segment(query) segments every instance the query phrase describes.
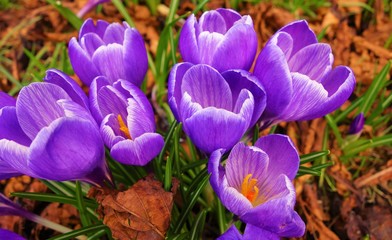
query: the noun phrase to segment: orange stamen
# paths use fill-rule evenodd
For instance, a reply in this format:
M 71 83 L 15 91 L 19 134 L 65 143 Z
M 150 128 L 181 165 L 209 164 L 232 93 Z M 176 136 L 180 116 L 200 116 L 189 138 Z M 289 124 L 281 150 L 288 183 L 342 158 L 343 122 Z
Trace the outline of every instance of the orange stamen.
M 256 186 L 257 182 L 257 179 L 253 178 L 251 178 L 252 176 L 252 174 L 248 174 L 244 179 L 241 186 L 241 194 L 243 194 L 252 204 L 257 197 L 258 197 L 259 191 L 258 187 Z
M 133 138 L 131 136 L 129 130 L 127 126 L 123 120 L 120 114 L 118 114 L 117 119 L 120 127 L 119 130 L 124 134 L 126 138 L 131 139 Z

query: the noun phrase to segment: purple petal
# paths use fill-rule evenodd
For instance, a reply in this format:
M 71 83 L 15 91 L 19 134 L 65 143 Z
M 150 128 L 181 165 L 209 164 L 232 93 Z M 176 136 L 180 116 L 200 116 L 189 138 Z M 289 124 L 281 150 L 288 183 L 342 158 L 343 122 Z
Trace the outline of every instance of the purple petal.
M 99 96 L 99 90 L 103 87 L 110 84 L 106 77 L 102 76 L 96 77 L 90 86 L 89 97 L 90 109 L 93 116 L 98 123 L 102 123 L 101 122 L 103 118 L 100 108 L 99 103 L 99 99 L 98 94 Z
M 257 181 L 263 180 L 266 173 L 266 169 L 268 168 L 268 157 L 266 153 L 259 149 L 255 147 L 247 147 L 244 143 L 240 142 L 233 147 L 226 164 L 226 176 L 229 186 L 236 188 L 239 191 L 241 191 L 241 186 L 245 178 L 248 174 L 252 174 L 252 178 L 259 180 Z
M 333 57 L 331 49 L 329 45 L 325 44 L 318 43 L 316 44 L 309 45 L 301 49 L 293 56 L 291 58 L 288 63 L 291 72 L 297 72 L 306 75 L 311 79 L 319 82 L 324 75 L 332 69 Z
M 150 161 L 159 154 L 163 147 L 164 143 L 163 137 L 156 133 L 146 133 L 133 140 L 126 139 L 128 140 L 121 141 L 114 145 L 111 149 L 111 154 L 113 158 L 120 162 L 124 164 L 142 166 L 146 165 Z
M 92 32 L 90 33 L 95 33 L 101 38 L 103 38 L 105 32 L 110 23 L 107 22 L 102 20 L 98 20 L 95 26 L 93 19 L 89 18 L 83 24 L 79 32 L 79 40 L 86 34 Z
M 213 152 L 209 160 L 208 166 L 208 170 L 211 174 L 210 181 L 212 187 L 221 201 L 223 205 L 236 215 L 242 215 L 248 211 L 252 208 L 252 204 L 235 188 L 229 185 L 227 177 L 226 177 L 224 168 L 220 164 L 220 160 L 222 156 L 226 149 L 220 149 Z
M 106 44 L 110 44 L 115 43 L 122 45 L 124 41 L 124 30 L 125 32 L 124 26 L 119 23 L 112 23 L 107 27 L 103 37 L 103 40 Z
M 275 134 L 270 135 L 259 138 L 255 144 L 255 146 L 261 149 L 268 155 L 269 159 L 268 172 L 263 175 L 266 180 L 275 178 L 281 174 L 287 175 L 289 179 L 293 180 L 297 173 L 299 166 L 300 159 L 297 151 L 294 145 L 288 136 L 285 135 Z
M 89 109 L 89 105 L 88 100 L 86 95 L 78 84 L 71 78 L 68 75 L 61 71 L 56 69 L 50 69 L 46 71 L 46 76 L 44 77 L 44 81 L 50 83 L 54 84 L 60 87 L 67 92 L 67 93 L 72 100 L 87 109 Z
M 193 13 L 187 20 L 181 30 L 180 36 L 179 39 L 179 50 L 184 61 L 196 64 L 201 62 L 199 51 L 198 42 L 198 39 L 197 41 L 199 29 L 198 31 L 199 26 Z
M 87 53 L 90 58 L 91 58 L 96 50 L 101 46 L 105 45 L 105 42 L 95 33 L 86 33 L 80 40 L 80 45 Z
M 185 92 L 181 100 L 180 107 L 179 105 L 180 113 L 180 119 L 182 119 L 181 122 L 182 122 L 189 118 L 198 111 L 202 110 L 203 109 L 201 105 L 199 103 L 195 102 L 193 102 L 191 96 L 186 92 Z
M 229 29 L 225 35 L 223 40 L 220 40 L 219 45 L 213 46 L 217 49 L 213 49 L 209 54 L 215 53 L 212 60 L 212 64 L 217 70 L 221 72 L 225 71 L 229 69 L 238 69 L 249 70 L 254 60 L 256 54 L 258 41 L 257 39 L 257 35 L 254 29 L 253 25 L 242 23 L 236 23 L 233 27 Z M 201 45 L 199 42 L 199 46 Z
M 0 229 L 0 235 L 2 239 L 13 240 L 24 240 L 26 239 L 21 236 L 11 231 L 4 229 Z
M 147 54 L 143 38 L 137 30 L 133 28 L 129 28 L 125 30 L 124 51 L 124 64 L 126 80 L 127 80 L 136 85 L 140 86 L 143 81 L 145 76 L 148 69 L 148 61 Z
M 69 117 L 56 120 L 50 125 L 42 129 L 34 140 L 30 147 L 30 153 L 28 165 L 32 172 L 41 178 L 59 181 L 81 179 L 102 163 L 104 156 L 104 149 L 102 140 L 97 127 L 94 123 L 78 118 Z
M 111 114 L 115 114 L 115 116 L 120 115 L 124 121 L 127 117 L 127 101 L 125 96 L 119 91 L 112 86 L 108 85 L 103 87 L 99 90 L 98 97 L 98 103 L 99 109 L 103 117 L 104 116 Z
M 99 71 L 100 75 L 107 77 L 110 82 L 113 83 L 119 79 L 125 79 L 124 59 L 123 52 L 123 46 L 115 43 L 106 46 L 102 46 L 93 54 L 92 61 Z
M 193 65 L 189 63 L 180 63 L 173 66 L 168 79 L 168 102 L 173 113 L 175 117 L 178 121 L 182 121 L 179 116 L 178 110 L 182 96 L 181 88 L 184 74 L 190 69 Z
M 81 47 L 77 41 L 76 38 L 72 38 L 69 43 L 68 48 L 69 57 L 74 71 L 76 74 L 85 85 L 89 86 L 94 78 L 99 75 L 100 75 L 96 66 L 92 63 L 91 58 L 85 50 L 81 48 Z
M 232 27 L 236 21 L 240 20 L 241 19 L 241 15 L 235 11 L 231 9 L 221 8 L 215 10 L 224 18 L 224 19 L 226 23 L 226 29 L 228 29 Z
M 211 154 L 209 159 L 208 162 L 208 172 L 211 174 L 210 179 L 210 183 L 213 189 L 220 199 L 220 195 L 222 187 L 223 182 L 225 181 L 227 186 L 227 180 L 225 176 L 225 169 L 220 165 L 220 161 L 223 155 L 226 151 L 225 149 L 218 149 Z
M 247 224 L 245 230 L 244 235 L 244 239 L 251 240 L 249 239 L 256 240 L 280 240 L 281 238 L 276 234 L 250 224 Z
M 13 168 L 4 160 L 3 161 L 0 157 L 0 180 L 7 179 L 13 177 L 22 175 L 22 173 L 18 171 Z
M 283 115 L 278 118 L 283 119 L 286 121 L 301 120 L 309 120 L 324 116 L 340 107 L 349 97 L 353 91 L 355 86 L 355 79 L 351 70 L 347 67 L 340 66 L 336 68 L 328 73 L 321 82 L 321 84 L 311 80 L 306 76 L 299 74 L 293 74 L 292 78 L 293 80 L 293 86 L 294 92 L 292 101 Z
M 203 151 L 207 153 L 210 153 L 217 149 L 223 148 L 226 149 L 231 149 L 241 138 L 247 128 L 247 122 L 241 117 L 231 112 L 222 109 L 218 109 L 211 107 L 199 111 L 192 116 L 184 121 L 184 129 L 187 134 L 195 145 Z
M 226 28 L 226 22 L 222 15 L 218 12 L 214 10 L 210 10 L 202 14 L 202 15 L 199 20 L 199 24 L 201 28 L 202 31 L 204 31 L 212 33 L 216 33 L 225 34 L 228 28 Z
M 243 238 L 242 236 L 238 230 L 235 226 L 236 225 L 232 225 L 226 232 L 216 239 L 219 240 L 242 240 Z
M 0 109 L 6 106 L 15 106 L 16 104 L 16 99 L 6 93 L 2 91 L 0 91 Z
M 31 173 L 31 172 L 27 165 L 27 161 L 29 153 L 29 149 L 28 147 L 6 139 L 1 139 L 0 142 L 0 161 L 4 161 L 10 168 L 15 170 L 15 171 L 35 177 L 35 175 Z
M 16 108 L 14 107 L 5 107 L 1 109 L 0 110 L 0 139 L 5 139 L 14 141 L 20 144 L 25 146 L 29 146 L 31 142 L 31 141 L 23 131 L 19 124 L 16 113 Z
M 305 225 L 294 210 L 295 198 L 295 190 L 291 181 L 288 177 L 282 174 L 278 178 L 269 180 L 274 182 L 270 186 L 275 188 L 270 190 L 269 199 L 265 202 L 252 209 L 240 218 L 245 222 L 256 226 L 265 229 L 280 236 L 287 236 L 298 237 L 303 235 L 305 229 Z M 264 188 L 259 190 L 263 193 Z M 268 215 L 268 218 L 264 217 Z
M 254 107 L 255 103 L 254 102 L 253 95 L 247 89 L 243 89 L 240 93 L 236 103 L 235 102 L 234 110 L 233 112 L 240 115 L 246 122 L 246 128 L 252 127 L 250 125 L 254 111 Z
M 143 110 L 140 106 L 135 100 L 130 98 L 128 101 L 127 114 L 128 112 L 127 121 L 127 125 L 132 138 L 134 139 L 137 138 L 147 132 L 155 132 L 155 121 L 151 121 L 150 117 L 149 119 Z
M 202 63 L 215 66 L 216 65 L 213 65 L 215 57 L 213 56 L 215 55 L 219 45 L 225 38 L 222 34 L 214 32 L 209 32 L 205 31 L 200 33 L 198 37 L 198 42 L 200 58 L 200 63 Z M 223 58 L 219 60 L 223 61 Z M 225 59 L 226 62 L 229 59 Z
M 212 106 L 224 109 L 231 110 L 233 106 L 230 87 L 223 77 L 216 70 L 209 66 L 200 64 L 192 67 L 184 74 L 181 90 L 182 93 L 187 92 L 191 97 L 193 102 L 197 102 L 203 107 L 207 107 Z
M 284 54 L 286 58 L 286 60 L 290 59 L 293 47 L 293 40 L 292 36 L 285 32 L 278 32 L 270 39 L 268 44 L 273 44 L 278 46 Z
M 64 116 L 64 110 L 57 104 L 57 100 L 64 99 L 70 100 L 70 99 L 66 92 L 58 86 L 48 83 L 33 83 L 21 89 L 17 100 L 16 109 L 17 114 L 20 125 L 23 130 L 30 139 L 34 139 L 38 132 L 44 127 L 49 126 L 51 122 L 60 117 Z
M 284 111 L 291 100 L 293 93 L 292 81 L 290 71 L 287 64 L 285 56 L 281 49 L 273 44 L 267 44 L 258 57 L 254 70 L 254 74 L 258 79 L 263 87 L 267 95 L 266 103 L 266 107 L 262 117 L 265 120 L 272 119 L 279 115 Z
M 306 20 L 299 20 L 301 21 L 296 21 L 289 24 L 280 29 L 278 32 L 285 32 L 291 35 L 293 40 L 293 47 L 291 55 L 292 56 L 298 52 L 301 49 L 307 46 L 318 42 L 316 36 L 312 30 L 310 29 Z
M 142 90 L 135 85 L 127 81 L 122 80 L 115 83 L 114 86 L 117 90 L 122 91 L 123 95 L 124 95 L 128 98 L 132 98 L 138 105 L 140 109 L 144 114 L 147 121 L 147 119 L 151 122 L 155 122 L 155 119 L 152 107 L 150 103 Z
M 100 131 L 105 145 L 111 148 L 117 143 L 126 139 L 126 137 L 123 132 L 120 131 L 120 127 L 119 122 L 116 115 L 112 114 L 108 114 L 102 121 Z
M 263 87 L 257 83 L 258 79 L 250 74 L 249 72 L 242 70 L 228 70 L 230 71 L 223 72 L 222 75 L 226 80 L 230 86 L 232 93 L 234 102 L 237 102 L 238 96 L 242 89 L 247 89 L 252 93 L 254 100 L 254 109 L 250 126 L 253 126 L 257 122 L 260 117 L 266 106 L 266 94 Z

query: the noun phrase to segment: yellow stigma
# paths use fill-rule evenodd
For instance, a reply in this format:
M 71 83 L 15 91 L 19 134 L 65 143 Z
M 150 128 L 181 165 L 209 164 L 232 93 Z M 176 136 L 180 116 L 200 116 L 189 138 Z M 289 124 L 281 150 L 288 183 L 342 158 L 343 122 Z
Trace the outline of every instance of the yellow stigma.
M 251 178 L 252 176 L 252 174 L 248 174 L 244 179 L 241 186 L 241 194 L 242 194 L 253 204 L 254 201 L 257 197 L 259 193 L 259 190 L 257 186 L 256 187 L 257 179 L 253 178 Z
M 117 118 L 120 128 L 119 128 L 121 132 L 125 135 L 126 138 L 131 139 L 133 138 L 131 136 L 129 130 L 127 126 L 123 120 L 120 114 L 118 114 Z

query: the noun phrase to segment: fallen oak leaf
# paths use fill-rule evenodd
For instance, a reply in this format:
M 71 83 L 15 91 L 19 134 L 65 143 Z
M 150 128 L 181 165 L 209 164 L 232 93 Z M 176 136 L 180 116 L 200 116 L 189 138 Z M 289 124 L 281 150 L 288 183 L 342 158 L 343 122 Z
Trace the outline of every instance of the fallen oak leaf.
M 111 230 L 114 238 L 119 239 L 164 239 L 167 231 L 170 225 L 171 210 L 173 205 L 173 197 L 178 186 L 178 181 L 174 178 L 172 192 L 166 192 L 162 187 L 162 183 L 154 179 L 153 175 L 140 180 L 127 190 L 122 192 L 116 190 L 100 189 L 94 189 L 89 192 L 89 196 L 94 197 L 100 205 L 97 211 L 103 219 L 104 224 L 108 226 Z

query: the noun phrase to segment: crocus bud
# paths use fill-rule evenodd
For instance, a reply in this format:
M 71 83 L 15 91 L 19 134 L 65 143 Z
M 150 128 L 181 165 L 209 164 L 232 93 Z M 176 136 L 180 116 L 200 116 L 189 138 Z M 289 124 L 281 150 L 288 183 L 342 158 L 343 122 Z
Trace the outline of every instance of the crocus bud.
M 179 50 L 184 61 L 196 64 L 204 63 L 211 66 L 222 72 L 231 69 L 238 69 L 249 70 L 254 60 L 257 49 L 257 37 L 251 17 L 247 15 L 243 17 L 233 10 L 227 9 L 219 9 L 208 11 L 203 13 L 198 22 L 195 16 L 191 15 L 187 20 L 181 31 L 179 41 Z
M 364 126 L 365 120 L 364 114 L 363 113 L 359 113 L 354 119 L 350 126 L 350 128 L 348 134 L 351 135 L 359 135 L 362 131 Z
M 258 57 L 255 65 L 254 74 L 259 80 L 264 87 L 267 95 L 267 106 L 261 118 L 263 122 L 269 124 L 284 121 L 309 120 L 324 116 L 340 107 L 350 96 L 355 86 L 355 78 L 351 69 L 345 66 L 339 66 L 332 70 L 333 58 L 331 49 L 329 45 L 324 43 L 318 43 L 317 39 L 313 31 L 309 27 L 306 21 L 302 20 L 291 23 L 285 26 L 272 36 Z
M 109 0 L 88 0 L 88 1 L 83 7 L 77 14 L 78 17 L 81 18 L 83 16 L 93 8 L 100 4 L 111 1 Z
M 225 207 L 234 214 L 238 216 L 242 221 L 264 231 L 264 235 L 268 236 L 287 237 L 299 237 L 303 235 L 305 230 L 305 225 L 299 215 L 295 212 L 294 208 L 296 197 L 295 191 L 292 181 L 296 176 L 299 166 L 299 156 L 291 141 L 287 136 L 281 135 L 269 135 L 259 139 L 254 146 L 247 146 L 243 143 L 239 143 L 234 146 L 227 159 L 225 167 L 220 164 L 224 151 L 221 149 L 213 152 L 210 157 L 208 165 L 208 170 L 211 174 L 210 181 L 212 187 L 220 200 Z M 263 239 L 271 239 L 267 237 Z
M 66 75 L 58 70 L 49 70 L 45 78 L 46 82 L 33 83 L 23 88 L 20 92 L 15 107 L 8 107 L 7 112 L 3 111 L 0 122 L 8 122 L 9 130 L 0 140 L 0 160 L 16 171 L 33 177 L 59 181 L 72 180 L 82 180 L 99 185 L 103 184 L 104 180 L 109 178 L 104 158 L 104 145 L 99 132 L 99 128 L 86 105 L 88 101 L 81 88 Z
M 222 148 L 229 150 L 238 142 L 246 131 L 256 123 L 265 107 L 265 94 L 263 88 L 256 83 L 257 80 L 248 72 L 241 70 L 229 70 L 220 74 L 216 69 L 204 64 L 194 65 L 188 63 L 181 63 L 174 66 L 169 76 L 168 97 L 170 106 L 177 120 L 183 123 L 183 128 L 192 141 L 199 149 L 208 154 L 212 153 L 215 150 Z
M 80 30 L 78 40 L 73 37 L 69 43 L 69 55 L 71 63 L 75 72 L 82 82 L 89 86 L 95 77 L 100 76 L 105 76 L 111 84 L 120 79 L 124 79 L 131 82 L 136 85 L 140 86 L 148 69 L 147 54 L 143 39 L 139 32 L 135 28 L 131 28 L 125 21 L 123 24 L 115 23 L 110 24 L 102 20 L 98 20 L 95 26 L 92 19 L 88 19 L 84 23 Z
M 152 107 L 144 93 L 136 86 L 124 80 L 119 80 L 110 85 L 106 77 L 98 77 L 93 82 L 90 89 L 90 99 L 92 112 L 95 118 L 101 127 L 100 131 L 106 145 L 110 149 L 110 153 L 113 158 L 118 161 L 125 164 L 142 166 L 146 164 L 159 154 L 163 147 L 164 143 L 163 137 L 159 134 L 155 132 L 155 120 Z

